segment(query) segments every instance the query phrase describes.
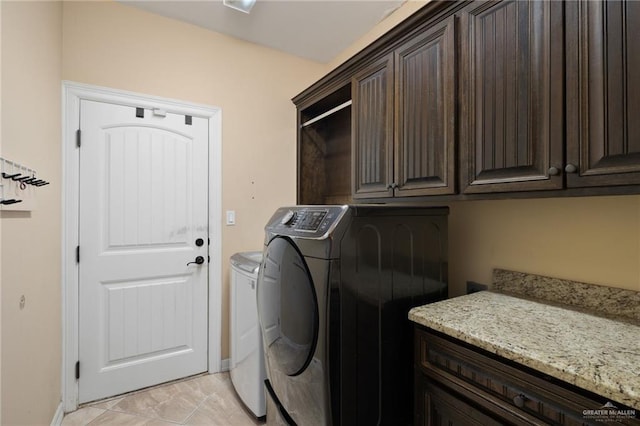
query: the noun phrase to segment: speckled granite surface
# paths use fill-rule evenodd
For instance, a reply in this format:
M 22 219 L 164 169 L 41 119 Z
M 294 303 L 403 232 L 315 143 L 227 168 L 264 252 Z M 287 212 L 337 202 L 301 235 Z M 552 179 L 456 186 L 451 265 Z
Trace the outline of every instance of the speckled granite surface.
M 578 282 L 530 274 L 499 269 L 495 269 L 493 273 L 493 284 L 492 289 L 503 293 L 525 296 L 541 300 L 594 310 L 604 315 L 628 318 L 640 321 L 640 293 L 635 291 L 597 285 Z
M 409 318 L 415 322 L 534 369 L 633 408 L 640 410 L 640 326 L 628 321 L 619 321 L 574 310 L 491 291 L 484 291 L 415 308 L 410 311 Z

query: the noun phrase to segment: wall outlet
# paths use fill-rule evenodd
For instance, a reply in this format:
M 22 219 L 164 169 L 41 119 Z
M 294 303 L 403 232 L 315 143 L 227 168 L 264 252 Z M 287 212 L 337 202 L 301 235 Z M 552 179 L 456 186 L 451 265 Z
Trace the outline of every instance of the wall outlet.
M 481 291 L 488 290 L 488 286 L 484 284 L 477 283 L 472 281 L 467 281 L 466 288 L 466 293 L 469 294 Z

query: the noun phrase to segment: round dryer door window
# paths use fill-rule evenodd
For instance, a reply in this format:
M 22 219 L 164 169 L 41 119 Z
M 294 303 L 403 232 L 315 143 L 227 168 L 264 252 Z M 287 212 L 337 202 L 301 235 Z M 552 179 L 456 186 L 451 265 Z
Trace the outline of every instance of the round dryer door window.
M 294 376 L 303 372 L 311 361 L 316 345 L 318 330 L 318 313 L 317 300 L 313 283 L 306 262 L 291 239 L 283 237 L 276 237 L 268 244 L 260 272 L 257 294 L 258 307 L 266 354 L 272 363 L 277 363 L 280 369 L 289 376 Z

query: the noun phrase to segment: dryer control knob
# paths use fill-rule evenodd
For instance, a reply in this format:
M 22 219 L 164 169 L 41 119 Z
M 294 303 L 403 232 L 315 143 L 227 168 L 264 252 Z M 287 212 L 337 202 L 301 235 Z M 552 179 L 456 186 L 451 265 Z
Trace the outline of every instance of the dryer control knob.
M 281 224 L 286 225 L 288 225 L 292 223 L 295 218 L 296 215 L 294 211 L 290 210 L 282 217 L 281 222 Z

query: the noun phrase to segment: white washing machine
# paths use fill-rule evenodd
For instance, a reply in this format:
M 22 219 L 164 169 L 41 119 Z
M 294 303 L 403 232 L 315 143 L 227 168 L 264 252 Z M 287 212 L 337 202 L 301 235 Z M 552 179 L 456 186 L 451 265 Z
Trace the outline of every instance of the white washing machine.
M 238 395 L 256 417 L 262 417 L 266 415 L 264 382 L 266 378 L 262 339 L 258 319 L 256 297 L 256 290 L 257 278 L 262 257 L 262 251 L 236 253 L 230 259 L 231 266 L 230 317 L 230 377 Z

